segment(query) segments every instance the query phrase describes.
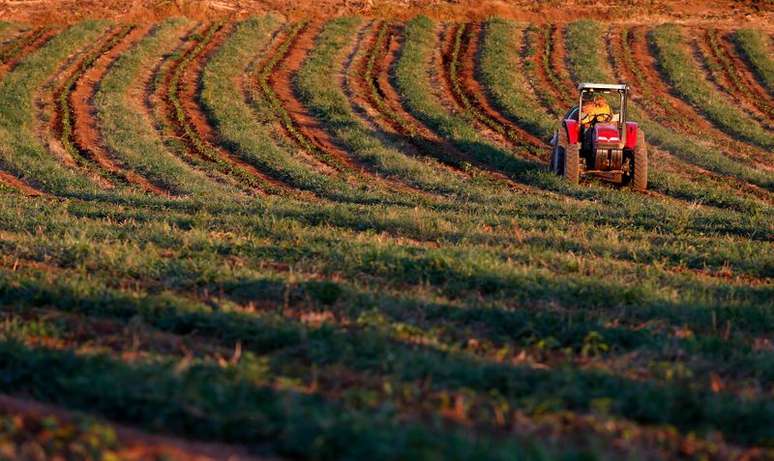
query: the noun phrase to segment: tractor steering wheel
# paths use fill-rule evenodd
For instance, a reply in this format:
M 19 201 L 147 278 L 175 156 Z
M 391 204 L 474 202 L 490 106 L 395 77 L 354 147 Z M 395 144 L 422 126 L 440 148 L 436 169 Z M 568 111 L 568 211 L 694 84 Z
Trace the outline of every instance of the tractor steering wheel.
M 611 121 L 613 117 L 612 118 L 612 114 L 608 113 L 600 113 L 594 115 L 594 122 L 599 123 L 607 123 Z

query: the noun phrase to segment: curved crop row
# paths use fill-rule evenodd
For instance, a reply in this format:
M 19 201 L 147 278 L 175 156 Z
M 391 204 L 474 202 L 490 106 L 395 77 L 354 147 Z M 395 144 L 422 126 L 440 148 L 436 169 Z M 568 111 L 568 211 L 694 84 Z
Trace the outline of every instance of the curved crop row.
M 481 61 L 480 72 L 483 84 L 496 105 L 514 117 L 515 121 L 526 128 L 534 135 L 540 138 L 549 139 L 556 125 L 556 121 L 552 119 L 540 104 L 536 97 L 527 90 L 528 86 L 525 76 L 520 70 L 516 62 L 520 45 L 519 38 L 523 36 L 524 31 L 511 22 L 500 19 L 490 19 L 485 23 L 480 56 Z
M 236 197 L 237 191 L 219 184 L 196 172 L 169 151 L 140 109 L 145 102 L 131 98 L 130 93 L 142 93 L 139 89 L 145 86 L 146 80 L 141 74 L 169 52 L 185 22 L 181 20 L 168 20 L 155 27 L 151 33 L 114 61 L 100 83 L 94 97 L 94 104 L 102 135 L 107 148 L 132 170 L 174 194 L 193 194 L 200 197 L 217 195 L 221 200 Z
M 774 187 L 774 181 L 764 173 L 757 171 L 733 161 L 714 150 L 700 145 L 648 119 L 635 107 L 631 107 L 630 115 L 643 126 L 648 137 L 648 141 L 690 162 L 721 174 L 731 175 L 766 188 Z M 600 59 L 599 50 L 603 48 L 601 42 L 602 33 L 598 23 L 591 21 L 579 21 L 568 26 L 568 42 L 569 60 L 574 75 L 581 79 L 591 81 L 610 81 L 609 72 L 605 70 Z
M 743 138 L 766 149 L 774 149 L 774 137 L 737 109 L 713 96 L 713 91 L 706 83 L 692 64 L 692 60 L 682 48 L 683 44 L 683 36 L 675 25 L 663 25 L 655 28 L 651 33 L 655 52 L 659 60 L 659 66 L 676 91 L 704 113 L 721 128 L 729 133 Z
M 766 102 L 767 95 L 755 95 L 750 87 L 745 83 L 740 75 L 739 71 L 726 53 L 719 31 L 713 29 L 709 29 L 692 41 L 693 53 L 700 58 L 704 72 L 708 81 L 712 83 L 716 91 L 724 95 L 728 100 L 733 102 L 764 129 L 771 130 L 774 125 L 772 107 Z
M 115 169 L 107 168 L 96 159 L 91 157 L 85 146 L 81 147 L 76 144 L 74 134 L 74 113 L 71 103 L 71 96 L 79 80 L 95 63 L 99 58 L 123 40 L 132 30 L 131 26 L 121 28 L 115 32 L 102 44 L 87 54 L 78 64 L 59 90 L 56 99 L 59 118 L 58 128 L 60 140 L 66 152 L 82 166 L 89 167 L 92 161 L 101 169 L 101 173 L 110 179 L 125 179 Z
M 774 61 L 771 57 L 769 51 L 770 47 L 766 44 L 768 37 L 759 31 L 750 29 L 740 29 L 734 33 L 733 38 L 735 44 L 741 55 L 743 55 L 757 76 L 765 86 L 771 96 L 774 97 Z
M 341 52 L 346 43 L 352 39 L 360 22 L 349 18 L 329 22 L 318 38 L 317 45 L 310 54 L 296 77 L 300 96 L 315 116 L 319 118 L 322 122 L 347 149 L 360 157 L 379 172 L 401 179 L 413 186 L 432 191 L 443 193 L 464 193 L 464 186 L 455 178 L 440 174 L 443 170 L 435 169 L 428 163 L 424 163 L 386 146 L 362 124 L 357 121 L 353 110 L 340 87 L 330 76 L 336 73 L 336 58 Z
M 540 159 L 545 152 L 544 143 L 513 126 L 497 112 L 491 109 L 476 78 L 478 73 L 478 41 L 481 33 L 476 33 L 480 26 L 471 24 L 465 24 L 458 26 L 453 36 L 453 43 L 450 56 L 448 56 L 448 77 L 453 92 L 465 111 L 486 126 L 507 139 L 518 148 L 527 152 L 529 156 Z

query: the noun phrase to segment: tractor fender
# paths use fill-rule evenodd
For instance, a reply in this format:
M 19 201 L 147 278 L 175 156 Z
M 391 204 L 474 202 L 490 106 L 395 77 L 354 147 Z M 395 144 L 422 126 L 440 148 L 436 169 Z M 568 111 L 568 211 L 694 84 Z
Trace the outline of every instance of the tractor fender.
M 625 149 L 634 149 L 637 145 L 639 125 L 635 122 L 626 122 L 625 125 L 626 134 L 626 138 Z
M 567 133 L 568 144 L 577 144 L 579 141 L 579 136 L 580 132 L 579 125 L 578 121 L 573 119 L 565 119 L 563 123 Z

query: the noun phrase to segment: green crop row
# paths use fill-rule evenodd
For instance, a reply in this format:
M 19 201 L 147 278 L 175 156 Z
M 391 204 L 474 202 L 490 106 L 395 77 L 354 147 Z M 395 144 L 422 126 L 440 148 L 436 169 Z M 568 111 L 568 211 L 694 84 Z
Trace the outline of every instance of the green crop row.
M 517 63 L 518 58 L 519 40 L 524 34 L 524 30 L 511 22 L 500 19 L 491 19 L 486 22 L 480 53 L 480 71 L 483 85 L 492 97 L 495 104 L 535 136 L 548 141 L 556 127 L 556 122 L 546 112 L 535 97 L 528 90 L 529 86 Z
M 155 27 L 152 33 L 141 40 L 131 49 L 117 58 L 101 81 L 94 97 L 95 104 L 103 138 L 107 147 L 131 169 L 175 194 L 192 194 L 199 198 L 216 194 L 224 200 L 238 196 L 238 191 L 210 180 L 203 174 L 195 171 L 168 150 L 151 124 L 140 111 L 142 102 L 131 101 L 128 93 L 135 90 L 142 69 L 150 67 L 153 60 L 160 60 L 174 42 L 185 22 L 181 20 L 168 20 Z
M 771 46 L 767 43 L 768 37 L 759 31 L 750 29 L 739 29 L 733 36 L 734 41 L 738 50 L 747 60 L 755 74 L 760 79 L 767 89 L 770 95 L 774 95 L 774 60 L 772 60 L 770 52 Z
M 535 146 L 523 139 L 515 130 L 503 125 L 481 112 L 476 105 L 473 104 L 463 88 L 459 78 L 460 56 L 463 41 L 466 33 L 471 34 L 466 25 L 459 25 L 455 31 L 449 65 L 449 79 L 451 83 L 452 90 L 464 108 L 466 112 L 489 128 L 506 138 L 531 154 L 531 155 L 540 157 L 545 149 L 541 146 Z M 468 37 L 468 40 L 476 40 L 476 37 Z
M 79 164 L 85 168 L 93 167 L 92 159 L 87 158 L 82 149 L 75 144 L 73 128 L 73 119 L 74 115 L 70 103 L 70 99 L 76 85 L 81 78 L 95 63 L 99 58 L 115 46 L 131 32 L 134 26 L 126 26 L 115 33 L 100 47 L 90 52 L 78 65 L 59 90 L 56 99 L 57 110 L 60 118 L 59 122 L 60 140 L 65 151 Z M 99 168 L 100 174 L 110 179 L 121 179 L 116 173 Z
M 713 91 L 700 74 L 687 52 L 682 49 L 684 42 L 682 34 L 676 26 L 669 24 L 655 27 L 651 33 L 651 38 L 660 68 L 668 80 L 679 94 L 694 105 L 698 110 L 705 114 L 722 129 L 730 134 L 740 137 L 765 149 L 774 149 L 774 137 L 753 120 L 742 113 L 739 109 L 734 107 L 715 95 Z
M 414 186 L 433 192 L 444 194 L 448 196 L 457 195 L 465 201 L 473 198 L 477 201 L 485 201 L 491 197 L 483 197 L 471 187 L 465 184 L 458 178 L 448 173 L 437 164 L 412 158 L 386 145 L 362 123 L 358 121 L 343 91 L 336 82 L 328 77 L 336 72 L 337 59 L 345 45 L 353 40 L 359 22 L 350 18 L 333 21 L 328 24 L 318 39 L 316 46 L 297 75 L 297 82 L 301 97 L 314 114 L 335 136 L 347 150 L 359 156 L 378 171 L 391 177 L 400 178 Z M 472 193 L 478 196 L 470 197 Z
M 56 70 L 63 60 L 89 43 L 93 43 L 107 28 L 107 23 L 90 21 L 77 24 L 64 31 L 50 40 L 39 50 L 22 61 L 0 81 L 0 143 L 5 167 L 18 177 L 27 178 L 40 188 L 47 191 L 66 196 L 77 196 L 81 197 L 103 195 L 96 185 L 77 172 L 66 168 L 53 157 L 42 144 L 37 135 L 36 116 L 33 102 L 34 94 Z

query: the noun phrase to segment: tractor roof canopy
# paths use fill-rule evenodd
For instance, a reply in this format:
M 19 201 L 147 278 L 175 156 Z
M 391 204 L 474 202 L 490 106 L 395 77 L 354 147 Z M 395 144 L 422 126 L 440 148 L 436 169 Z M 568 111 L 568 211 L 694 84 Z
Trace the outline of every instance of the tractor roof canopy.
M 629 86 L 626 84 L 615 84 L 595 83 L 583 82 L 578 85 L 578 90 L 581 91 L 586 90 L 595 91 L 593 90 L 608 91 L 612 90 L 619 91 L 629 91 Z

